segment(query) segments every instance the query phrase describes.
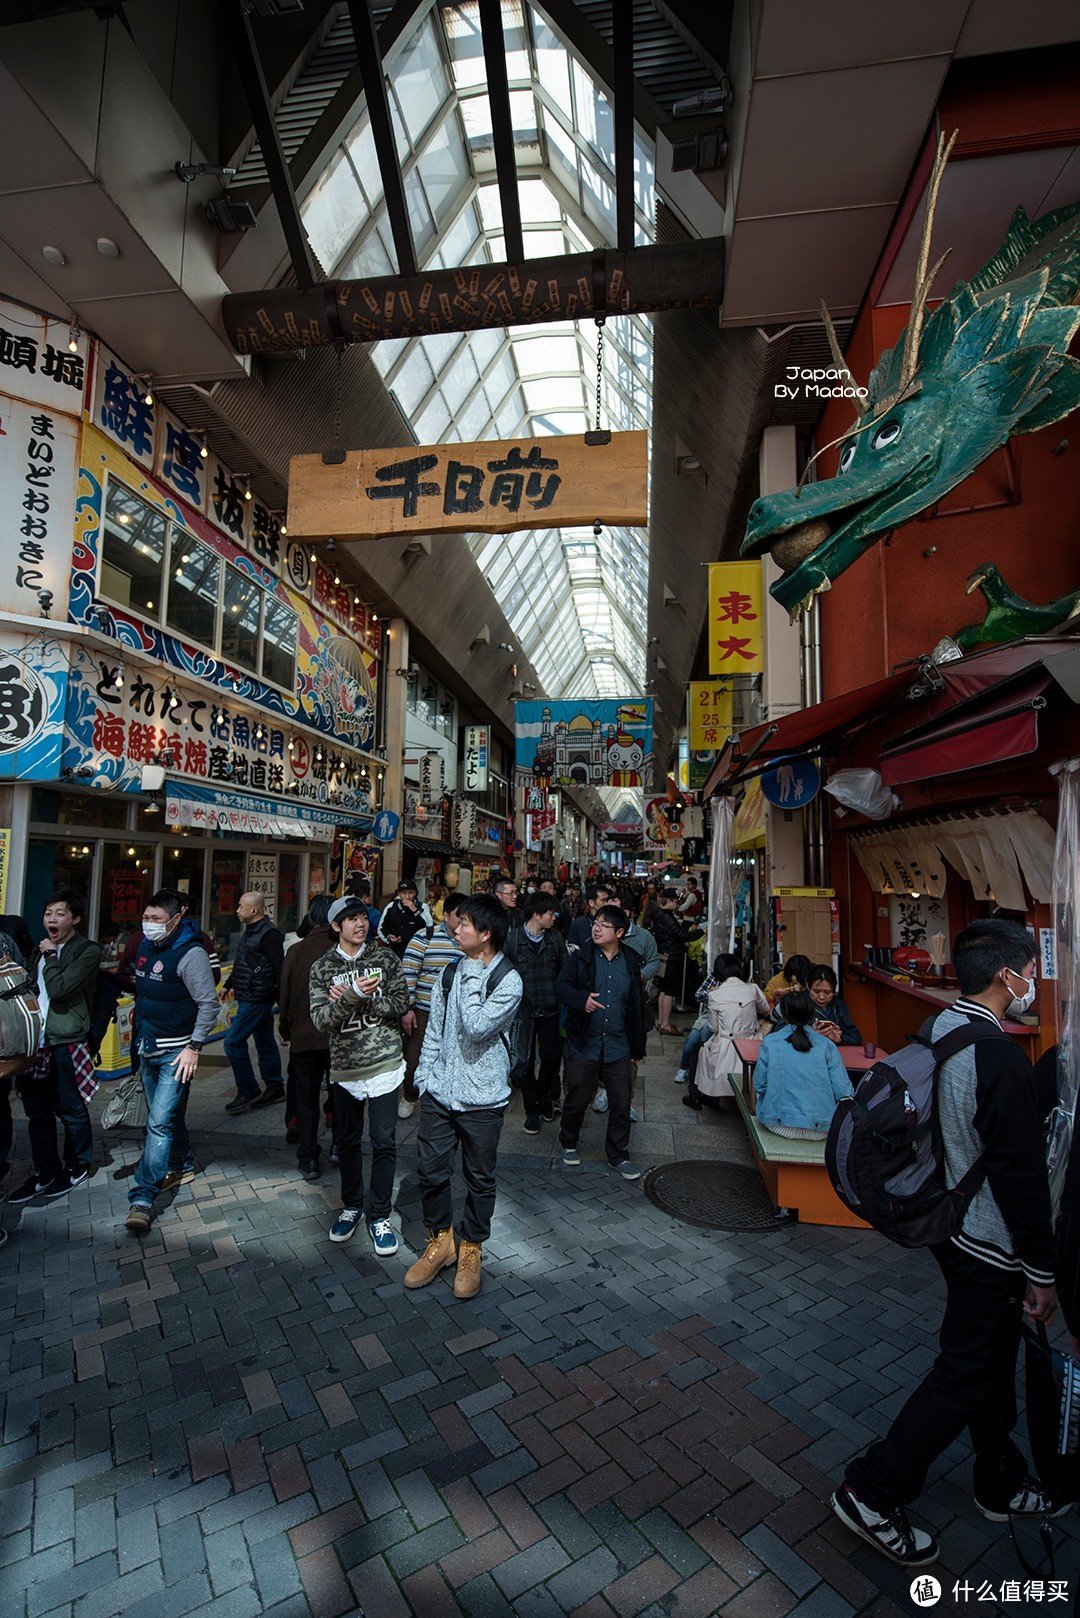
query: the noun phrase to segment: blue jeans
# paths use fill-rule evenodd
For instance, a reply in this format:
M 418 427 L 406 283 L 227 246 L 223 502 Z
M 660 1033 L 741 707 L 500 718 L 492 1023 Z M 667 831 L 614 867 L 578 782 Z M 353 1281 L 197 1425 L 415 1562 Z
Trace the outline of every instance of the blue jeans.
M 711 1029 L 707 1020 L 695 1023 L 689 1032 L 683 1046 L 680 1061 L 680 1068 L 692 1076 L 696 1068 L 697 1058 L 701 1049 L 708 1041 L 711 1036 Z
M 254 1038 L 263 1083 L 267 1086 L 283 1082 L 280 1052 L 273 1033 L 274 1009 L 272 1003 L 240 1003 L 223 1042 L 225 1053 L 232 1066 L 238 1094 L 249 1098 L 259 1094 L 259 1086 L 250 1057 L 248 1040 Z
M 129 1204 L 151 1207 L 161 1190 L 166 1175 L 170 1169 L 181 1170 L 195 1166 L 184 1116 L 191 1085 L 181 1083 L 177 1076 L 178 1050 L 140 1055 L 140 1071 L 148 1106 L 144 1150 L 136 1167 L 133 1186 L 129 1193 Z

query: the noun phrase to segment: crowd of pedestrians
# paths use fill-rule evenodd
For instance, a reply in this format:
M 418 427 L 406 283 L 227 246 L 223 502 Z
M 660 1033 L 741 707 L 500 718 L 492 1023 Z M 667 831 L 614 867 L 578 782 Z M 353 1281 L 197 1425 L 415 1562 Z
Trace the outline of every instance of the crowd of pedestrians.
M 343 1244 L 363 1225 L 378 1258 L 392 1258 L 400 1244 L 392 1222 L 397 1123 L 418 1109 L 417 1168 L 427 1242 L 402 1279 L 415 1290 L 452 1268 L 455 1297 L 477 1294 L 498 1191 L 498 1152 L 513 1085 L 522 1088 L 525 1133 L 556 1123 L 563 1167 L 580 1167 L 579 1138 L 589 1104 L 606 1113 L 604 1149 L 610 1169 L 629 1182 L 641 1177 L 631 1154 L 634 1071 L 653 1023 L 649 984 L 659 987 L 661 1027 L 668 1027 L 688 945 L 700 934 L 701 893 L 665 889 L 528 882 L 524 895 L 506 878 L 490 892 L 434 894 L 428 907 L 406 881 L 380 913 L 362 881 L 340 898 L 316 896 L 290 949 L 257 892 L 239 899 L 240 935 L 226 992 L 237 1004 L 223 1044 L 236 1083 L 228 1114 L 282 1103 L 304 1180 L 321 1178 L 320 1123 L 328 1121 L 343 1203 L 327 1234 Z M 961 996 L 926 1025 L 927 1038 L 954 1040 L 937 1069 L 937 1106 L 947 1183 L 974 1186 L 954 1235 L 930 1249 L 947 1289 L 939 1356 L 888 1432 L 850 1465 L 832 1503 L 841 1522 L 892 1560 L 918 1567 L 938 1557 L 937 1541 L 906 1517 L 934 1459 L 968 1426 L 975 1454 L 975 1506 L 992 1523 L 1058 1511 L 1014 1444 L 1016 1361 L 1023 1315 L 1048 1324 L 1058 1308 L 1057 1273 L 1073 1348 L 1080 1354 L 1080 1162 L 1071 1164 L 1055 1237 L 1045 1164 L 1043 1118 L 1056 1090 L 1051 1052 L 1041 1091 L 1027 1058 L 1001 1025 L 1030 1006 L 1035 985 L 1032 935 L 1012 921 L 978 921 L 955 939 L 953 958 Z M 21 1061 L 0 1060 L 0 1184 L 10 1174 L 12 1074 L 26 1115 L 32 1171 L 6 1193 L 10 1204 L 62 1197 L 87 1180 L 94 1150 L 88 1102 L 96 1089 L 95 1057 L 119 990 L 134 994 L 132 1049 L 147 1109 L 143 1146 L 131 1180 L 126 1229 L 140 1238 L 150 1231 L 158 1198 L 197 1173 L 184 1115 L 202 1052 L 219 1018 L 220 962 L 180 891 L 153 893 L 114 973 L 103 971 L 101 947 L 85 936 L 83 900 L 66 887 L 48 896 L 36 947 L 18 918 L 0 917 L 0 972 L 32 993 L 33 1050 Z M 720 954 L 697 992 L 701 1015 L 685 1041 L 677 1077 L 690 1107 L 723 1106 L 739 1063 L 734 1040 L 763 1036 L 754 1076 L 759 1124 L 783 1137 L 820 1140 L 851 1084 L 838 1048 L 860 1041 L 832 968 L 795 955 L 760 989 L 737 954 Z M 455 1217 L 451 1173 L 460 1156 L 466 1198 Z

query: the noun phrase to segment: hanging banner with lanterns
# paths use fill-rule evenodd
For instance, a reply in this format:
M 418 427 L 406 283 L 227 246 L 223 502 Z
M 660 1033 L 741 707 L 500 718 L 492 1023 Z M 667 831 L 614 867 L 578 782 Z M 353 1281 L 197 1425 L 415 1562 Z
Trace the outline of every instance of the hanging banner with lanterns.
M 604 433 L 602 443 L 589 442 L 589 435 L 349 451 L 342 463 L 327 465 L 319 454 L 291 458 L 288 519 L 291 531 L 297 536 L 360 539 L 414 532 L 502 532 L 569 527 L 595 522 L 635 526 L 647 523 L 647 432 Z
M 465 729 L 462 775 L 463 790 L 469 792 L 486 792 L 488 784 L 489 731 L 487 726 L 471 725 Z
M 643 786 L 646 767 L 652 760 L 653 712 L 651 697 L 577 702 L 515 702 L 515 767 L 537 785 L 555 782 L 584 786 Z
M 709 674 L 756 674 L 764 671 L 763 626 L 763 580 L 761 563 L 752 561 L 709 564 L 708 572 Z

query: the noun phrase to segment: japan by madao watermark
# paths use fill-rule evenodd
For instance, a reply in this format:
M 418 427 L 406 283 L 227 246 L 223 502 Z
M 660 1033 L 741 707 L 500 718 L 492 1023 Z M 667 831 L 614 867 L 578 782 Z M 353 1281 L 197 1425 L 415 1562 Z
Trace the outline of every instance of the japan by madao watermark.
M 825 400 L 838 399 L 858 399 L 865 402 L 868 389 L 853 385 L 850 374 L 834 366 L 818 367 L 807 367 L 792 365 L 785 368 L 785 380 L 774 384 L 774 398 L 786 400 L 805 399 Z

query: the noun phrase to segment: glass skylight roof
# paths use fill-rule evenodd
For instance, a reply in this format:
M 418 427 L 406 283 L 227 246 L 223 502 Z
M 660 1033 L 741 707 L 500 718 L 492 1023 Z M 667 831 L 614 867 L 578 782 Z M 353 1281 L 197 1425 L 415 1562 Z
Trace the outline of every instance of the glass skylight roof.
M 648 544 L 644 529 L 588 529 L 470 536 L 471 549 L 549 697 L 625 696 L 641 690 L 645 675 Z M 391 108 L 418 261 L 426 268 L 503 261 L 505 255 L 477 0 L 451 0 L 428 14 L 390 69 Z M 590 321 L 433 336 L 375 344 L 372 357 L 420 443 L 583 433 L 593 425 L 596 378 L 595 325 Z M 611 101 L 532 3 L 502 0 L 526 259 L 583 251 L 615 241 L 614 130 Z M 396 265 L 366 108 L 335 152 L 302 209 L 311 244 L 329 275 L 347 277 L 395 273 Z M 614 430 L 648 428 L 651 410 L 652 342 L 647 317 L 609 317 L 604 328 L 603 425 Z M 636 232 L 639 243 L 652 240 L 655 220 L 653 155 L 639 132 L 635 139 Z

